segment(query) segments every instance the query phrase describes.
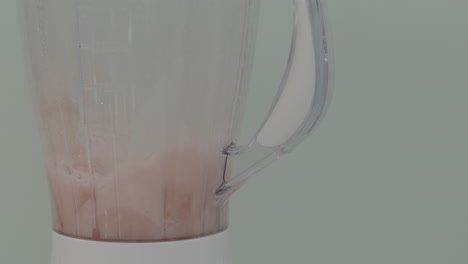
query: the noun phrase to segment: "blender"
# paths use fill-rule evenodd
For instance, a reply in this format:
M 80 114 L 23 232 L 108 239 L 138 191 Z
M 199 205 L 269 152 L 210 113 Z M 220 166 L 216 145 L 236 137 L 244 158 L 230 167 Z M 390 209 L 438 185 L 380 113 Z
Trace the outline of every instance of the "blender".
M 321 0 L 294 0 L 295 10 L 294 30 L 289 61 L 278 93 L 267 116 L 250 142 L 242 144 L 237 143 L 252 65 L 259 6 L 259 0 L 17 0 L 26 62 L 37 122 L 39 129 L 52 206 L 52 264 L 97 264 L 160 263 L 231 264 L 228 241 L 228 198 L 257 172 L 291 151 L 310 134 L 322 118 L 328 104 L 332 79 L 332 54 Z M 237 175 L 232 175 L 232 162 L 236 158 L 259 148 L 269 153 Z

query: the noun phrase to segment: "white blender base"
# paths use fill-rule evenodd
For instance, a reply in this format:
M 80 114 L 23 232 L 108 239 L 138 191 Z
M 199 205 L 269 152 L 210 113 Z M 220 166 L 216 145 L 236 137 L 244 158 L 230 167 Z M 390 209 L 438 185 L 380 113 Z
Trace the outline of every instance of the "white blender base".
M 102 242 L 72 238 L 53 232 L 52 239 L 52 243 L 51 264 L 232 264 L 229 252 L 228 231 L 224 231 L 217 234 L 199 238 L 177 241 L 138 243 Z

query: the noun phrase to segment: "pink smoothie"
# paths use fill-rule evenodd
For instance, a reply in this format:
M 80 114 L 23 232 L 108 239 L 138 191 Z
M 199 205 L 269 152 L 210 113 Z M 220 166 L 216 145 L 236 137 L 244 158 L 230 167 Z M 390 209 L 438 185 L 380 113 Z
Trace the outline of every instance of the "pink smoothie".
M 66 235 L 97 240 L 122 241 L 152 241 L 182 239 L 215 233 L 227 227 L 227 209 L 214 203 L 213 196 L 216 189 L 220 186 L 230 170 L 225 170 L 225 158 L 218 149 L 203 151 L 195 148 L 168 144 L 147 156 L 142 156 L 119 144 L 105 128 L 105 121 L 89 113 L 87 122 L 92 129 L 88 132 L 83 128 L 77 100 L 66 93 L 65 89 L 51 89 L 40 101 L 38 109 L 43 141 L 45 145 L 45 161 L 50 189 L 53 215 L 53 229 Z M 64 84 L 56 83 L 57 88 Z

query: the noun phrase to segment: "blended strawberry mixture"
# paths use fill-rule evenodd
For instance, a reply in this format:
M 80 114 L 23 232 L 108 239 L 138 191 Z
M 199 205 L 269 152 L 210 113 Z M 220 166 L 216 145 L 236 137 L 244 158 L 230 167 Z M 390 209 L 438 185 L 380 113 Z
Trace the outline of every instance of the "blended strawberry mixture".
M 82 125 L 83 115 L 79 110 L 79 100 L 67 94 L 64 89 L 51 89 L 52 93 L 44 93 L 38 106 L 38 110 L 43 140 L 45 144 L 45 161 L 51 196 L 54 230 L 65 235 L 96 240 L 117 241 L 153 241 L 182 239 L 215 233 L 227 228 L 227 205 L 219 206 L 213 200 L 214 191 L 222 184 L 230 169 L 225 170 L 226 158 L 218 149 L 207 151 L 185 146 L 172 146 L 168 144 L 145 157 L 121 145 L 107 128 L 112 127 L 96 114 L 88 113 L 86 123 L 88 127 Z

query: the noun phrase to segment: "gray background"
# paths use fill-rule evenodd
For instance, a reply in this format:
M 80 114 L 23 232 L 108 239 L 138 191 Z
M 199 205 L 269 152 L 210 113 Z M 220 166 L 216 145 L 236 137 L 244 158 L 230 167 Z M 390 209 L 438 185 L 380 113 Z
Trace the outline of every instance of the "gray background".
M 468 33 L 468 1 L 440 0 L 327 0 L 336 51 L 336 85 L 332 106 L 320 129 L 294 153 L 264 171 L 233 197 L 231 222 L 235 263 L 275 263 L 365 264 L 406 263 L 410 264 L 468 263 L 468 194 L 465 190 L 468 185 L 468 103 Z M 22 64 L 16 15 L 15 0 L 0 1 L 0 34 L 1 38 L 0 61 L 0 169 L 0 263 L 48 263 L 49 247 L 49 207 L 46 181 L 39 155 L 39 146 Z M 243 137 L 247 139 L 265 114 L 276 90 L 286 62 L 291 32 L 291 2 L 282 0 L 263 0 L 257 54 Z

